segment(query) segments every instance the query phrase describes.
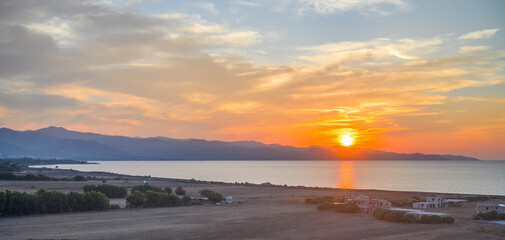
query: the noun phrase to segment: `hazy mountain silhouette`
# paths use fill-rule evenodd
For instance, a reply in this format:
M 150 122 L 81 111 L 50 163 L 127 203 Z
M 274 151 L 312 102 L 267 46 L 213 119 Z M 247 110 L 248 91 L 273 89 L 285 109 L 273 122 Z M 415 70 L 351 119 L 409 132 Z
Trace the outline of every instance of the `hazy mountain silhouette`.
M 176 139 L 164 137 L 136 138 L 88 133 L 67 130 L 59 127 L 49 127 L 37 130 L 17 131 L 6 128 L 0 128 L 0 157 L 20 157 L 25 156 L 39 158 L 63 158 L 81 160 L 479 160 L 471 157 L 451 155 L 432 155 L 417 153 L 410 154 L 386 152 L 369 149 L 338 147 L 325 147 L 313 146 L 305 148 L 300 148 L 275 144 L 268 145 L 259 142 L 249 141 L 226 142 L 218 141 L 210 141 L 198 139 Z

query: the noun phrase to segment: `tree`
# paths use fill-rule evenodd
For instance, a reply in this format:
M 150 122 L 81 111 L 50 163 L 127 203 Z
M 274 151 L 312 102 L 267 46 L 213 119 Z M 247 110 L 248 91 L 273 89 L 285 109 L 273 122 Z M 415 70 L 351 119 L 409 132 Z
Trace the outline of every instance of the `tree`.
M 185 190 L 182 190 L 184 189 L 180 186 L 178 186 L 175 191 L 176 194 L 180 196 L 182 196 L 186 194 Z
M 201 190 L 200 193 L 201 195 L 206 197 L 210 200 L 209 201 L 216 203 L 217 202 L 221 202 L 223 199 L 223 195 L 222 195 L 219 193 L 212 191 L 208 189 L 203 189 L 205 190 Z

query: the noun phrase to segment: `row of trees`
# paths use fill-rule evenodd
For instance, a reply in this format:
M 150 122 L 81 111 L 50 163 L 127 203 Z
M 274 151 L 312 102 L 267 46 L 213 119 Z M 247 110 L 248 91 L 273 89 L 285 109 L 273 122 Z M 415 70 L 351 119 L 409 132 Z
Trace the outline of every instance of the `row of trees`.
M 142 184 L 144 185 L 136 185 L 133 187 L 131 192 L 140 191 L 138 192 L 146 193 L 147 191 L 160 192 L 164 192 L 168 194 L 170 194 L 172 193 L 172 189 L 170 187 L 166 187 L 164 188 L 147 184 Z M 184 196 L 186 193 L 186 191 L 180 186 L 178 186 L 174 192 L 176 194 L 180 196 Z
M 169 207 L 181 205 L 186 205 L 190 203 L 191 198 L 188 196 L 183 196 L 181 200 L 177 195 L 172 193 L 160 192 L 156 192 L 149 190 L 147 192 L 143 193 L 139 191 L 135 191 L 131 194 L 126 197 L 127 205 L 134 208 L 147 207 Z
M 66 193 L 58 191 L 50 191 L 43 189 L 41 189 L 32 195 L 25 192 L 9 191 L 11 190 L 0 191 L 0 215 L 3 216 L 19 215 L 40 214 L 49 213 L 70 212 L 99 210 L 103 210 L 109 207 L 109 200 L 103 193 L 95 192 L 90 192 L 82 193 L 74 192 Z
M 450 216 L 424 215 L 419 218 L 411 214 L 406 214 L 403 212 L 387 210 L 388 209 L 377 209 L 373 214 L 375 218 L 382 220 L 393 222 L 414 223 L 422 223 L 437 224 L 444 223 L 451 224 L 455 222 L 454 218 Z
M 128 191 L 126 187 L 118 186 L 108 184 L 96 185 L 92 185 L 88 184 L 83 187 L 83 191 L 86 192 L 93 192 L 91 191 L 104 193 L 108 198 L 125 198 L 127 195 Z
M 11 172 L 12 171 L 19 171 L 21 168 L 22 167 L 18 165 L 13 163 L 1 162 L 0 160 L 0 172 L 5 171 Z
M 185 196 L 185 190 L 180 186 L 177 187 L 173 195 L 172 190 L 169 186 L 164 188 L 147 184 L 137 185 L 132 188 L 132 193 L 126 197 L 127 205 L 134 208 L 145 207 L 168 207 L 181 205 L 185 205 L 189 204 L 191 199 L 189 196 Z M 181 200 L 180 198 L 176 195 L 183 196 Z
M 35 175 L 31 174 L 21 175 L 16 175 L 11 172 L 0 172 L 0 180 L 11 180 L 32 181 L 86 181 L 88 180 L 84 177 L 79 175 L 71 178 L 58 178 L 42 175 L 41 174 Z

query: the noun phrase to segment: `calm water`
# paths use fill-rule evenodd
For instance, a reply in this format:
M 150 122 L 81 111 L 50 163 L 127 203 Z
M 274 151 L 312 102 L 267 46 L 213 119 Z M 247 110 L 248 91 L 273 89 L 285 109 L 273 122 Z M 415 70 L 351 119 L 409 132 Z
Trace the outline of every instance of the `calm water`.
M 422 191 L 435 192 L 485 194 L 505 195 L 505 161 L 452 161 L 448 162 L 438 161 L 98 161 L 99 164 L 77 165 L 59 165 L 60 168 L 73 169 L 83 171 L 102 171 L 133 175 L 150 175 L 154 177 L 161 177 L 220 181 L 229 182 L 271 183 L 278 184 L 345 188 Z M 49 165 L 45 167 L 53 167 L 56 165 Z

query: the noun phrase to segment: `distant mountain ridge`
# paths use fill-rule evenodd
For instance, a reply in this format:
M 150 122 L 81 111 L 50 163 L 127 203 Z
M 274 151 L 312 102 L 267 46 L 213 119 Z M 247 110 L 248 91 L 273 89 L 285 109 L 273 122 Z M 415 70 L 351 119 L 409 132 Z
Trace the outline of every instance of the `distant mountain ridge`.
M 176 139 L 164 137 L 156 137 L 144 138 L 106 135 L 73 131 L 58 127 L 48 127 L 37 130 L 17 131 L 6 128 L 0 128 L 0 157 L 61 158 L 79 160 L 479 160 L 475 158 L 456 155 L 442 155 L 415 153 L 410 154 L 387 152 L 369 149 L 337 147 L 333 148 L 327 147 L 314 146 L 303 148 L 273 144 L 264 144 L 260 142 L 250 141 L 225 142 L 221 141 L 211 141 L 196 139 Z

